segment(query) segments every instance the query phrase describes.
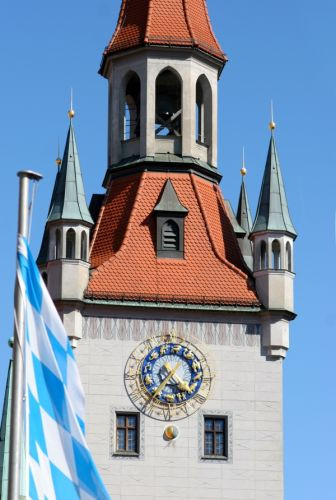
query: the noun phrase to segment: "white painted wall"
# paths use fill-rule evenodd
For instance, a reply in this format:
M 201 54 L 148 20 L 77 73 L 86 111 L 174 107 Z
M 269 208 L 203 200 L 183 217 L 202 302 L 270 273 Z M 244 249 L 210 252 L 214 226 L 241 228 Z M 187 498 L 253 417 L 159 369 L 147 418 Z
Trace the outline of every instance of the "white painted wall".
M 141 329 L 132 329 L 132 320 L 102 320 L 98 318 L 86 322 L 83 339 L 79 341 L 76 354 L 86 395 L 86 418 L 88 443 L 113 500 L 168 500 L 175 499 L 206 500 L 210 499 L 231 500 L 283 500 L 282 360 L 268 361 L 260 344 L 259 333 L 248 334 L 238 326 L 209 326 L 193 323 L 193 328 L 196 333 L 198 347 L 206 354 L 209 364 L 216 374 L 209 400 L 198 413 L 176 423 L 180 430 L 180 438 L 169 445 L 162 436 L 166 423 L 146 417 L 142 417 L 143 443 L 142 457 L 138 458 L 113 458 L 115 434 L 114 414 L 116 410 L 135 410 L 126 393 L 123 379 L 126 362 L 132 351 L 147 335 L 151 336 L 155 330 L 154 321 L 141 321 Z M 208 462 L 201 459 L 202 435 L 200 428 L 203 410 L 209 414 L 232 414 L 233 434 L 233 449 L 229 462 Z M 179 334 L 183 333 L 186 323 L 177 323 Z

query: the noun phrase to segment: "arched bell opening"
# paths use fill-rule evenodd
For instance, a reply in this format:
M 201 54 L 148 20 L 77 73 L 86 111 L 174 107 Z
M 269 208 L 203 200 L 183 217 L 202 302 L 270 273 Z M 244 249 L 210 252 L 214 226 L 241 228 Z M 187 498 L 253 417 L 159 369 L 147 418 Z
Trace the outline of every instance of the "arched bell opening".
M 88 253 L 87 235 L 85 231 L 82 231 L 81 236 L 81 260 L 85 261 L 85 262 L 87 261 Z
M 141 91 L 141 86 L 140 79 L 137 74 L 132 72 L 126 76 L 124 87 L 124 99 L 122 112 L 123 112 L 123 127 L 122 139 L 126 141 L 140 137 L 140 113 Z
M 278 270 L 281 269 L 281 263 L 280 252 L 281 254 L 280 244 L 278 240 L 274 240 L 272 243 L 272 267 L 274 270 Z
M 55 259 L 59 259 L 62 257 L 61 252 L 61 231 L 60 229 L 56 229 L 55 236 L 55 248 L 54 257 Z
M 69 259 L 75 259 L 75 255 L 76 255 L 75 251 L 76 247 L 76 234 L 74 229 L 69 229 L 66 234 L 66 258 Z
M 267 246 L 265 241 L 261 241 L 260 246 L 260 256 L 259 269 L 262 270 L 263 270 L 267 269 L 268 265 L 267 250 Z
M 181 81 L 178 75 L 170 69 L 164 69 L 158 76 L 156 80 L 156 99 L 155 122 L 155 131 L 156 137 L 180 137 L 182 134 L 182 101 L 181 94 L 182 88 Z
M 212 147 L 212 90 L 209 82 L 205 75 L 203 75 L 198 78 L 196 85 L 196 119 L 195 124 L 196 142 L 207 147 Z
M 286 247 L 286 258 L 287 270 L 291 272 L 293 272 L 292 254 L 292 248 L 290 242 L 287 242 Z

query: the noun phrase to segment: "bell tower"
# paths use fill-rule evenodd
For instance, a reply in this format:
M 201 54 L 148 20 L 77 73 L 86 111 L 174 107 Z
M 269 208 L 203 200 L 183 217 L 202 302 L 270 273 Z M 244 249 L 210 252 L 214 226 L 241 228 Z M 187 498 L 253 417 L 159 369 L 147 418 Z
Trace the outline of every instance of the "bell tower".
M 100 73 L 109 81 L 109 135 L 108 160 L 109 166 L 115 166 L 132 157 L 155 159 L 158 155 L 167 154 L 177 155 L 183 158 L 195 158 L 213 167 L 217 167 L 217 82 L 226 59 L 211 29 L 205 2 L 201 0 L 195 8 L 195 2 L 183 1 L 174 1 L 174 6 L 168 8 L 165 1 L 153 1 L 123 0 L 116 31 L 104 52 Z
M 294 319 L 293 302 L 294 281 L 292 244 L 296 234 L 290 219 L 273 134 L 271 139 L 257 213 L 253 227 L 244 177 L 246 173 L 244 164 L 237 214 L 220 189 L 221 175 L 217 166 L 217 83 L 227 60 L 213 32 L 205 0 L 123 0 L 115 33 L 104 51 L 100 69 L 108 84 L 108 163 L 103 183 L 104 193 L 92 197 L 89 213 L 85 200 L 72 121 L 61 167 L 57 176 L 39 260 L 41 273 L 47 273 L 48 285 L 70 336 L 78 340 L 76 354 L 86 396 L 86 430 L 88 443 L 113 500 L 186 500 L 235 499 L 283 500 L 282 370 L 289 345 L 289 322 Z M 82 234 L 91 239 L 88 256 L 81 253 Z

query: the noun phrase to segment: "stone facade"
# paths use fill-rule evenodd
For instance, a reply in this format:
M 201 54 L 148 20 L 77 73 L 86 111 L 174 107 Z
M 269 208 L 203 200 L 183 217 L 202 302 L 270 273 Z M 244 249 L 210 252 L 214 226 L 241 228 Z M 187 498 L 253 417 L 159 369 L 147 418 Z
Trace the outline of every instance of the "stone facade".
M 261 344 L 262 328 L 258 322 L 234 323 L 232 318 L 202 321 L 168 318 L 164 320 L 150 320 L 147 314 L 137 318 L 133 313 L 132 317 L 86 316 L 83 322 L 83 337 L 80 341 L 76 352 L 86 396 L 87 432 L 89 445 L 106 484 L 114 500 L 199 499 L 243 500 L 283 499 L 282 456 L 282 360 L 268 360 Z M 124 384 L 124 370 L 128 359 L 134 348 L 144 339 L 162 333 L 172 328 L 195 344 L 205 355 L 215 375 L 209 399 L 198 412 L 185 419 L 175 422 L 180 431 L 179 439 L 168 444 L 163 438 L 166 423 L 143 415 L 140 420 L 140 448 L 138 457 L 115 456 L 116 425 L 116 411 L 137 411 L 127 396 Z M 228 416 L 228 460 L 209 460 L 203 458 L 203 416 Z

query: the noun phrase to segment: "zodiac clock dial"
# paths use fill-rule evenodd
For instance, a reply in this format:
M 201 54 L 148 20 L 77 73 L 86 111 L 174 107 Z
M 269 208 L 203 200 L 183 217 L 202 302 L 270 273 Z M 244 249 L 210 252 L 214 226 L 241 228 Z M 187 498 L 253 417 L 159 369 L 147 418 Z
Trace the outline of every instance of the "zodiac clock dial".
M 127 392 L 134 405 L 141 411 L 151 417 L 160 420 L 178 420 L 186 417 L 197 411 L 202 404 L 206 401 L 211 387 L 211 372 L 205 357 L 197 347 L 183 339 L 171 334 L 167 336 L 159 336 L 146 340 L 135 349 L 129 358 L 125 370 L 125 384 Z

